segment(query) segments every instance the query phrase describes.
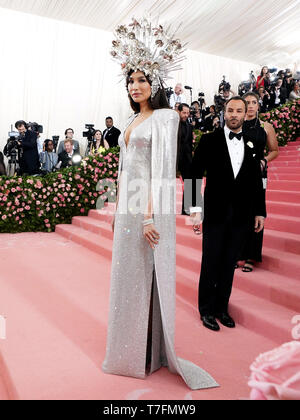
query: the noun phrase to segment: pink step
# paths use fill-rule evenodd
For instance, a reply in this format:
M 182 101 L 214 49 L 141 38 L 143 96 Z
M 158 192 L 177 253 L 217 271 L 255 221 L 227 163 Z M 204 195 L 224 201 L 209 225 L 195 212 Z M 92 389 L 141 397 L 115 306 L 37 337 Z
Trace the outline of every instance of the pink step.
M 300 181 L 269 181 L 268 184 L 268 188 L 272 190 L 278 190 L 295 191 L 300 192 Z
M 268 213 L 276 214 L 286 216 L 290 215 L 288 216 L 300 217 L 300 203 L 287 203 L 279 201 L 268 201 L 267 204 L 267 209 Z
M 285 161 L 287 160 L 281 161 L 275 160 L 269 164 L 270 167 L 274 166 L 275 167 L 281 168 L 288 167 L 292 167 L 299 168 L 299 162 L 291 161 Z
M 285 155 L 283 154 L 279 154 L 279 155 L 275 160 L 270 163 L 272 164 L 273 162 L 288 161 L 286 162 L 294 161 L 299 162 L 300 160 L 300 158 L 298 152 L 296 153 L 298 154 L 289 154 Z
M 81 228 L 89 232 L 95 233 L 96 234 L 101 237 L 103 236 L 107 239 L 113 240 L 113 238 L 112 225 L 105 221 L 101 221 L 91 217 L 82 217 L 78 216 L 80 217 L 74 217 L 73 220 L 73 225 Z
M 267 218 L 265 222 L 266 229 L 270 229 L 275 230 L 282 232 L 287 232 L 296 234 L 300 234 L 300 217 L 291 216 L 285 215 L 284 216 L 276 214 L 273 214 L 269 212 Z
M 266 229 L 264 233 L 264 241 L 263 243 L 264 247 L 272 248 L 288 253 L 300 255 L 300 235 L 286 232 L 282 232 L 274 230 Z
M 278 174 L 282 173 L 285 174 L 291 174 L 295 175 L 295 179 L 297 179 L 297 177 L 299 181 L 300 170 L 300 166 L 299 168 L 295 167 L 286 167 L 288 166 L 278 168 L 275 164 L 273 166 L 272 163 L 270 167 L 269 165 L 268 173 L 270 174 L 274 173 Z
M 300 172 L 299 170 L 299 174 L 282 172 L 269 172 L 268 175 L 268 180 L 271 181 L 275 180 L 276 181 L 300 181 Z
M 276 190 L 268 189 L 267 192 L 267 201 L 278 201 L 290 203 L 300 203 L 300 192 L 294 191 Z
M 296 280 L 300 283 L 300 259 L 298 255 L 271 248 L 264 247 L 263 252 L 263 261 L 260 265 L 261 268 Z M 188 244 L 177 243 L 177 265 L 183 268 L 189 267 L 189 269 L 199 274 L 200 272 L 202 255 L 201 251 L 202 245 L 199 240 L 199 248 L 192 246 L 190 241 Z
M 237 323 L 257 333 L 275 340 L 279 343 L 287 342 L 292 340 L 292 326 L 291 322 L 296 313 L 292 310 L 262 298 L 238 289 L 237 287 L 234 287 L 230 303 L 229 311 Z M 197 308 L 197 302 L 199 275 L 185 268 L 177 267 L 177 292 L 190 302 Z

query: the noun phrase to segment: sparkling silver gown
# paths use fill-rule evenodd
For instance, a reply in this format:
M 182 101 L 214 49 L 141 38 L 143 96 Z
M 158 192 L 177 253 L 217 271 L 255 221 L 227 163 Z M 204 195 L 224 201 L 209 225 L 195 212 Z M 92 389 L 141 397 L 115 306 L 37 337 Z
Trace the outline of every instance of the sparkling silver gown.
M 106 357 L 102 367 L 105 373 L 134 377 L 143 379 L 164 365 L 172 372 L 180 375 L 191 389 L 209 388 L 219 386 L 209 374 L 191 362 L 177 358 L 174 347 L 175 325 L 176 271 L 176 170 L 177 139 L 179 116 L 175 111 L 163 109 L 154 111 L 151 117 L 144 121 L 132 131 L 127 149 L 125 141 L 125 132 L 136 116 L 130 118 L 119 140 L 121 149 L 119 167 L 119 204 L 116 214 L 112 264 L 110 306 Z M 129 183 L 136 180 L 142 180 L 147 187 L 143 197 L 147 203 L 151 191 L 155 212 L 154 218 L 156 228 L 161 238 L 158 246 L 153 252 L 143 235 L 144 211 L 137 212 L 132 209 L 138 200 L 134 197 L 137 192 Z M 161 209 L 162 196 L 160 192 L 161 182 L 163 178 L 173 186 L 174 192 L 168 197 L 173 211 L 166 212 Z M 153 183 L 154 178 L 159 181 Z

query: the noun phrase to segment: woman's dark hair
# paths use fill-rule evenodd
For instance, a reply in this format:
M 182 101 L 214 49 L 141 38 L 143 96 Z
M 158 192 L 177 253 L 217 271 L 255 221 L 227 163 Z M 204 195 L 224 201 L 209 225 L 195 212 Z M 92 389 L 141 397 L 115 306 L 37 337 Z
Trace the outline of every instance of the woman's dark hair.
M 261 75 L 262 78 L 264 74 L 263 73 L 263 69 L 266 68 L 268 69 L 267 76 L 269 74 L 269 70 L 267 66 L 263 66 L 261 72 L 260 76 Z
M 74 134 L 74 130 L 72 128 L 68 128 L 67 130 L 66 128 L 65 135 L 66 137 L 68 132 L 68 131 L 72 131 L 73 135 Z
M 258 103 L 260 98 L 256 93 L 252 92 L 246 92 L 248 93 L 244 94 L 242 98 L 245 100 L 249 97 L 255 97 Z
M 169 105 L 165 91 L 163 88 L 159 88 L 159 89 L 154 98 L 150 97 L 148 101 L 150 106 L 155 110 L 158 109 L 163 109 L 165 108 L 170 109 L 170 105 Z M 128 93 L 130 103 L 131 107 L 135 113 L 139 113 L 140 111 L 140 105 L 134 101 L 131 97 L 129 93 L 128 85 L 129 85 L 131 75 L 134 73 L 134 69 L 128 73 L 126 81 L 126 86 Z M 144 75 L 149 84 L 152 86 L 152 82 L 149 77 L 149 76 Z
M 45 150 L 47 151 L 49 144 L 51 141 L 53 144 L 53 140 L 49 139 L 46 139 L 44 143 L 45 145 Z
M 94 133 L 94 137 L 93 141 L 95 145 L 96 144 L 96 140 L 95 137 L 98 132 L 102 133 L 101 134 L 101 139 L 100 143 L 101 147 L 105 147 L 104 142 L 103 134 L 101 130 L 100 129 L 96 129 Z

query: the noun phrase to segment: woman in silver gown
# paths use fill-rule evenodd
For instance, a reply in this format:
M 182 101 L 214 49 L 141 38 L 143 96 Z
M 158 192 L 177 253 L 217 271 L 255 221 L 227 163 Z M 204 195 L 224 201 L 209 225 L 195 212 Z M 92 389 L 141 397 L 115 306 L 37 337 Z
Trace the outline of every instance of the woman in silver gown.
M 191 389 L 211 388 L 219 386 L 212 377 L 202 369 L 189 361 L 177 358 L 174 347 L 175 324 L 176 276 L 176 165 L 179 118 L 178 114 L 169 108 L 164 90 L 160 88 L 153 93 L 153 80 L 142 71 L 130 70 L 127 75 L 127 86 L 131 105 L 136 113 L 129 120 L 119 140 L 120 150 L 117 209 L 113 225 L 114 235 L 111 281 L 110 306 L 106 357 L 102 368 L 105 373 L 144 379 L 150 374 L 162 367 L 168 367 L 171 372 L 179 374 Z
M 176 168 L 177 136 L 179 117 L 175 111 L 167 109 L 151 109 L 148 100 L 151 94 L 151 87 L 143 72 L 136 72 L 130 75 L 129 91 L 131 96 L 140 106 L 140 113 L 133 116 L 128 122 L 127 127 L 120 137 L 119 189 L 117 210 L 114 225 L 114 240 L 111 283 L 110 312 L 108 328 L 107 354 L 102 369 L 107 373 L 142 378 L 164 366 L 169 367 L 170 371 L 180 375 L 191 389 L 197 389 L 217 386 L 216 382 L 202 369 L 190 362 L 176 357 L 174 346 L 175 320 L 176 216 L 174 209 L 176 189 Z M 172 191 L 169 195 L 169 214 L 164 214 L 162 207 L 156 200 L 160 200 L 160 181 L 166 182 Z M 129 187 L 138 180 L 139 184 L 148 186 L 138 196 L 143 198 L 135 202 L 136 189 Z M 137 213 L 130 207 L 140 203 L 149 203 L 144 212 Z M 151 219 L 155 222 L 145 226 L 143 222 Z M 152 207 L 158 211 L 147 213 Z M 153 183 L 154 176 L 159 178 Z

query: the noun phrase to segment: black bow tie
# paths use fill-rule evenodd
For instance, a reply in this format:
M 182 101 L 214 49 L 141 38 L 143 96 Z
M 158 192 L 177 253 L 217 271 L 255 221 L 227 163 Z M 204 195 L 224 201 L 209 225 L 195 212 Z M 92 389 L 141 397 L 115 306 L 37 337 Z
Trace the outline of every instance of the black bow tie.
M 239 140 L 243 139 L 242 138 L 243 133 L 242 132 L 238 133 L 238 134 L 231 131 L 229 134 L 229 136 L 230 140 L 234 140 L 232 139 L 237 138 Z

